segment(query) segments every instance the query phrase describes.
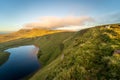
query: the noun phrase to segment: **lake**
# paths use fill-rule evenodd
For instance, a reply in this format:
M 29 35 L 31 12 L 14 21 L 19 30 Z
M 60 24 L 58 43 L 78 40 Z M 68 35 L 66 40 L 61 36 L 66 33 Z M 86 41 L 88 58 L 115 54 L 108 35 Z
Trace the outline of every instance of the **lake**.
M 40 66 L 39 62 L 37 58 L 37 54 L 39 50 L 39 48 L 33 45 L 29 45 L 25 46 L 22 46 L 14 48 L 12 48 L 5 50 L 5 52 L 9 52 L 10 54 L 8 61 L 7 61 L 1 66 L 0 67 L 0 80 L 19 80 L 24 77 L 25 77 L 30 74 L 34 72 L 40 68 Z

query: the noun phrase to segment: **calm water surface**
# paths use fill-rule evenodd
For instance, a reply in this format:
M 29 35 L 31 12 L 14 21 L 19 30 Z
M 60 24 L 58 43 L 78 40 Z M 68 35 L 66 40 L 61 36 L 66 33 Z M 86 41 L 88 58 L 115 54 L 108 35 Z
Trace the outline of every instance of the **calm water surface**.
M 33 45 L 30 45 L 26 46 L 22 46 L 18 47 L 5 50 L 6 51 L 10 53 L 10 57 L 9 57 L 8 61 L 1 66 L 0 67 L 0 80 L 19 80 L 24 77 L 30 74 L 31 73 L 32 73 L 40 68 L 40 65 L 37 58 L 37 54 L 39 50 L 39 48 Z

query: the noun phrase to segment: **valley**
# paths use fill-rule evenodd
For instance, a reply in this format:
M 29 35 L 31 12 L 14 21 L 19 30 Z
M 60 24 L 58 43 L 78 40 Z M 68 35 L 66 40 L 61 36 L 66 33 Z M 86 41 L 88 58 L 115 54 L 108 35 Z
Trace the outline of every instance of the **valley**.
M 36 34 L 36 31 L 31 32 L 28 34 L 24 33 L 16 32 L 16 36 L 18 33 L 25 37 L 13 37 L 13 38 L 6 40 L 6 39 L 6 37 L 2 37 L 2 39 L 0 45 L 0 59 L 2 60 L 6 59 L 6 60 L 10 57 L 5 54 L 3 55 L 4 50 L 20 46 L 29 45 L 35 45 L 39 47 L 40 49 L 37 55 L 38 56 L 38 60 L 41 65 L 41 69 L 40 69 L 35 73 L 34 73 L 23 79 L 26 80 L 107 80 L 112 79 L 112 80 L 120 78 L 119 74 L 120 70 L 119 72 L 120 65 L 119 67 L 120 56 L 118 52 L 118 54 L 114 54 L 115 49 L 116 50 L 120 50 L 120 29 L 119 24 L 110 24 L 110 27 L 106 27 L 106 25 L 102 25 L 94 27 L 81 30 L 77 32 L 59 31 L 53 31 L 51 35 L 51 31 L 43 35 L 41 35 L 42 33 L 43 32 L 39 30 Z M 32 35 L 33 33 L 33 36 L 28 36 L 29 34 Z M 38 37 L 38 33 L 40 34 Z

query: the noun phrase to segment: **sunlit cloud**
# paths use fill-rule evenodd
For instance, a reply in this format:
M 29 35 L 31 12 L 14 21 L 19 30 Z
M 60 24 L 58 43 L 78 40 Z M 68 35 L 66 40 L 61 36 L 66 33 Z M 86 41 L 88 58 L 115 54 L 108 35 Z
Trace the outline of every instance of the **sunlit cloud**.
M 54 16 L 48 17 L 50 16 L 46 17 L 41 17 L 40 20 L 41 21 L 26 24 L 26 25 L 23 27 L 27 29 L 38 28 L 45 28 L 50 29 L 57 28 L 66 27 L 66 25 L 69 29 L 69 26 L 81 26 L 85 24 L 86 22 L 90 22 L 94 20 L 90 17 L 86 16 L 77 17 L 79 16 L 73 16 L 61 17 L 63 18 Z

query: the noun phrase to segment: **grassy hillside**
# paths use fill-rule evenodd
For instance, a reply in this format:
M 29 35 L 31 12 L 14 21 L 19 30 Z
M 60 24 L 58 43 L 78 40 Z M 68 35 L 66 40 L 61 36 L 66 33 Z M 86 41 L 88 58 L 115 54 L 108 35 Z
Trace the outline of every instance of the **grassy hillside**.
M 111 28 L 107 28 L 103 26 L 86 29 L 80 31 L 76 33 L 71 37 L 63 41 L 62 45 L 64 45 L 64 47 L 61 53 L 61 55 L 54 60 L 49 64 L 48 64 L 38 71 L 30 80 L 119 80 L 120 78 L 119 73 L 120 75 L 120 54 L 114 54 L 113 52 L 116 50 L 120 50 L 120 27 L 115 25 L 114 24 Z M 49 56 L 50 59 L 53 56 Z M 56 53 L 57 55 L 57 52 Z
M 68 38 L 75 33 L 71 32 L 62 32 L 60 33 L 53 34 L 51 35 L 47 35 L 36 39 L 35 44 L 40 47 L 40 50 L 38 54 L 40 63 L 44 66 L 47 64 L 48 64 L 53 60 L 57 58 L 62 52 L 64 47 L 62 42 L 67 38 Z

